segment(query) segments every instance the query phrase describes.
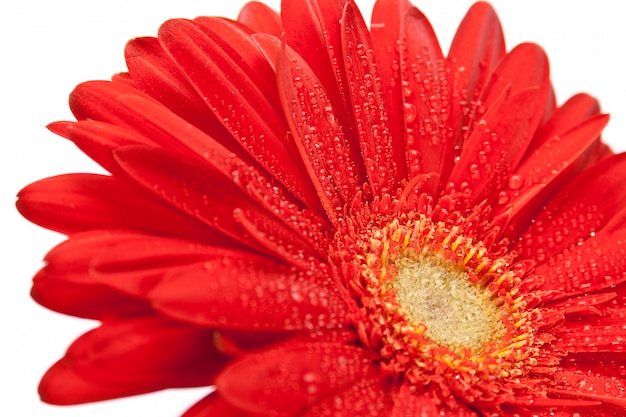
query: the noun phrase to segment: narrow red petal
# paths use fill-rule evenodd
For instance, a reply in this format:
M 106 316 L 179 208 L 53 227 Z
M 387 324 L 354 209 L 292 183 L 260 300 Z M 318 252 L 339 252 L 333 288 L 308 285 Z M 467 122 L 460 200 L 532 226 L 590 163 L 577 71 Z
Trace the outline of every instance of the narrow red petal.
M 452 150 L 454 143 L 448 122 L 450 101 L 448 83 L 447 65 L 434 32 L 427 18 L 416 9 L 410 9 L 404 17 L 401 30 L 400 51 L 400 71 L 408 154 L 409 176 L 412 177 L 421 173 L 442 173 L 444 162 Z
M 599 232 L 618 212 L 626 203 L 626 192 L 623 185 L 626 173 L 626 154 L 612 157 L 585 171 L 558 193 L 538 216 L 519 242 L 516 249 L 523 259 L 534 259 L 542 264 L 556 254 L 587 239 L 593 234 Z
M 353 157 L 358 151 L 352 148 L 337 118 L 333 104 L 320 84 L 316 76 L 304 61 L 285 46 L 278 66 L 279 88 L 285 112 L 289 116 L 288 121 L 298 149 L 327 215 L 333 221 L 343 210 L 344 205 L 351 200 L 364 180 L 359 161 Z
M 609 293 L 588 294 L 563 300 L 555 303 L 551 303 L 547 311 L 552 310 L 561 315 L 583 314 L 588 315 L 601 315 L 601 305 L 615 299 L 618 295 L 614 292 L 607 292 Z
M 529 148 L 529 154 L 533 152 L 551 138 L 569 130 L 583 121 L 600 114 L 600 107 L 598 101 L 594 98 L 586 94 L 578 94 L 573 96 L 555 111 L 552 117 L 538 130 L 534 139 Z
M 372 353 L 354 346 L 323 343 L 308 343 L 275 348 L 245 357 L 229 365 L 218 377 L 216 383 L 218 391 L 225 399 L 235 406 L 249 412 L 262 415 L 289 416 L 296 416 L 317 399 L 351 385 L 355 382 L 377 373 L 377 367 L 371 363 Z
M 112 173 L 116 173 L 118 167 L 113 157 L 113 150 L 122 146 L 143 144 L 144 145 L 154 144 L 141 135 L 127 128 L 92 120 L 83 120 L 78 122 L 57 122 L 47 126 L 51 131 L 72 141 L 78 148 L 108 171 Z
M 517 402 L 508 404 L 501 408 L 506 411 L 507 415 L 511 415 L 517 417 L 613 417 L 616 415 L 598 410 L 599 406 L 603 404 L 599 401 L 591 401 L 576 399 L 552 398 L 540 397 L 527 399 Z
M 199 93 L 241 146 L 262 166 L 295 195 L 302 197 L 310 188 L 309 183 L 288 152 L 285 140 L 287 128 L 283 115 L 266 96 L 276 91 L 261 91 L 248 74 L 207 35 L 193 22 L 181 20 L 174 20 L 165 23 L 160 29 L 159 39 Z M 261 58 L 261 53 L 257 48 L 257 52 Z M 194 74 L 204 74 L 199 77 Z M 303 201 L 309 202 L 305 197 Z
M 82 336 L 71 345 L 65 356 L 47 372 L 40 383 L 40 393 L 44 401 L 56 404 L 75 404 L 132 395 L 168 388 L 211 385 L 218 370 L 228 361 L 216 352 L 213 346 L 212 331 L 177 324 L 155 317 L 144 318 L 103 323 L 100 327 Z
M 207 168 L 173 156 L 160 149 L 136 146 L 118 149 L 115 153 L 116 159 L 121 169 L 134 181 L 152 193 L 166 204 L 177 209 L 200 222 L 216 229 L 232 239 L 260 250 L 249 236 L 233 216 L 236 209 L 243 209 L 252 211 L 261 210 L 248 196 L 239 191 L 230 180 Z
M 256 1 L 252 1 L 243 6 L 240 12 L 237 20 L 248 27 L 255 32 L 265 33 L 279 37 L 283 32 L 282 22 L 279 14 L 275 11 L 264 4 Z
M 163 49 L 157 38 L 145 37 L 131 40 L 127 44 L 125 50 L 125 60 L 135 87 L 157 100 L 170 110 L 188 122 L 217 139 L 220 143 L 225 144 L 228 140 L 232 140 L 228 132 L 210 110 L 200 96 L 186 79 L 181 71 Z
M 342 29 L 342 40 L 346 75 L 349 81 L 348 86 L 353 115 L 360 146 L 361 154 L 369 182 L 375 195 L 382 195 L 386 193 L 395 192 L 397 178 L 395 164 L 392 158 L 392 138 L 386 122 L 387 118 L 387 108 L 382 95 L 380 82 L 368 29 L 356 6 L 352 3 L 347 3 L 341 23 Z
M 18 195 L 17 207 L 21 214 L 33 222 L 49 229 L 68 234 L 97 229 L 130 229 L 160 234 L 187 237 L 200 241 L 227 244 L 226 238 L 212 229 L 160 203 L 148 194 L 137 188 L 111 177 L 93 174 L 68 174 L 38 181 L 23 189 Z
M 485 86 L 496 66 L 505 54 L 505 43 L 501 26 L 498 18 L 492 6 L 485 2 L 478 2 L 470 8 L 457 31 L 451 45 L 447 60 L 450 71 L 451 88 L 450 121 L 455 124 L 454 129 L 457 145 L 462 145 L 471 120 L 475 117 L 480 97 Z
M 45 267 L 37 273 L 33 281 L 33 286 L 31 290 L 31 297 L 39 304 L 51 310 L 71 316 L 97 320 L 104 320 L 116 318 L 146 315 L 153 312 L 149 304 L 121 293 L 98 282 L 78 282 L 73 274 L 66 273 L 60 274 Z M 80 275 L 86 275 L 85 271 L 80 271 Z
M 340 22 L 347 0 L 286 0 L 281 3 L 281 15 L 285 31 L 285 42 L 310 66 L 335 108 L 339 122 L 344 127 L 351 125 L 351 117 L 348 110 L 349 108 L 347 86 L 348 82 L 343 71 L 341 40 Z
M 299 212 L 302 204 L 288 192 L 283 189 L 252 160 L 245 154 L 243 159 L 239 158 L 228 149 L 218 143 L 211 137 L 200 131 L 185 121 L 173 115 L 165 108 L 152 101 L 136 96 L 123 96 L 127 114 L 133 114 L 132 125 L 143 131 L 148 132 L 151 139 L 165 149 L 178 151 L 185 159 L 190 158 L 208 166 L 210 170 L 219 171 L 222 176 L 230 180 L 233 186 L 254 199 L 269 211 L 279 216 L 284 223 L 293 223 L 287 219 L 303 217 Z M 319 209 L 319 202 L 312 190 L 301 189 L 296 195 L 300 200 L 313 209 Z
M 620 229 L 612 233 L 601 231 L 596 235 L 564 251 L 558 257 L 539 266 L 535 272 L 542 279 L 542 283 L 537 287 L 541 290 L 552 291 L 549 295 L 544 296 L 544 300 L 554 300 L 578 295 L 584 293 L 606 289 L 626 281 L 626 229 Z
M 100 121 L 129 129 L 134 132 L 136 140 L 160 146 L 195 159 L 198 159 L 222 171 L 228 177 L 243 165 L 257 166 L 249 155 L 238 148 L 229 136 L 230 143 L 226 143 L 227 147 L 182 118 L 160 103 L 135 89 L 124 87 L 105 81 L 92 81 L 78 85 L 70 97 L 75 112 L 80 112 L 81 117 Z M 107 112 L 102 112 L 100 108 L 105 108 Z
M 400 387 L 397 393 L 393 398 L 394 404 L 389 417 L 403 417 L 426 416 L 459 417 L 477 417 L 477 414 L 460 404 L 456 404 L 456 407 L 452 409 L 446 408 L 442 408 L 441 404 L 436 401 L 432 393 L 428 391 L 422 392 L 415 392 L 408 383 L 404 383 Z
M 56 311 L 81 317 L 100 319 L 145 314 L 153 311 L 140 299 L 145 298 L 146 286 L 159 266 L 144 264 L 155 260 L 148 255 L 151 244 L 160 248 L 164 241 L 170 243 L 170 239 L 165 239 L 150 235 L 118 231 L 94 231 L 76 234 L 50 251 L 45 258 L 46 266 L 35 276 L 31 294 L 37 302 Z M 108 280 L 95 271 L 99 263 L 107 267 L 103 275 L 114 278 Z M 187 243 L 190 246 L 185 253 L 184 248 L 177 249 L 182 258 L 191 254 L 193 248 Z M 136 252 L 125 252 L 119 248 L 132 250 Z M 204 246 L 196 242 L 195 247 L 199 248 Z M 169 256 L 181 261 L 173 253 Z M 138 258 L 134 263 L 130 261 L 133 257 Z M 137 266 L 143 262 L 143 270 Z
M 599 401 L 619 407 L 621 415 L 626 409 L 626 380 L 619 378 L 611 378 L 598 375 L 590 375 L 586 373 L 566 370 L 556 371 L 555 379 L 562 384 L 562 388 L 549 389 L 554 394 Z
M 194 19 L 193 23 L 199 23 L 198 28 L 207 35 L 226 56 L 231 60 L 233 65 L 247 75 L 252 83 L 262 92 L 264 97 L 279 114 L 281 107 L 278 94 L 276 76 L 271 64 L 259 50 L 253 38 L 250 30 L 238 22 L 224 18 L 200 16 Z
M 220 397 L 219 393 L 213 392 L 195 404 L 180 417 L 253 417 L 250 414 L 235 408 Z
M 488 109 L 506 89 L 511 89 L 511 96 L 530 88 L 538 88 L 538 97 L 534 112 L 530 117 L 530 135 L 534 134 L 535 130 L 543 118 L 546 106 L 551 89 L 549 77 L 549 66 L 546 54 L 540 47 L 534 44 L 526 43 L 517 46 L 506 55 L 497 65 L 487 85 L 481 98 L 481 104 Z M 520 72 L 520 68 L 527 69 Z
M 614 351 L 593 353 L 587 351 L 579 353 L 570 353 L 560 362 L 560 366 L 564 367 L 571 371 L 578 370 L 590 374 L 599 374 L 607 377 L 624 378 L 626 375 L 626 356 L 623 351 L 613 352 Z
M 77 85 L 70 95 L 69 100 L 70 108 L 77 120 L 93 120 L 106 122 L 115 125 L 125 125 L 123 115 L 118 111 L 117 106 L 120 101 L 109 99 L 112 97 L 118 97 L 123 95 L 140 94 L 145 94 L 126 84 L 103 81 L 90 81 Z
M 378 65 L 377 69 L 380 76 L 381 90 L 384 95 L 388 108 L 387 116 L 389 120 L 388 124 L 393 143 L 391 150 L 397 173 L 397 180 L 406 179 L 408 175 L 405 131 L 405 114 L 402 110 L 403 103 L 402 94 L 402 84 L 400 80 L 399 61 L 399 53 L 395 46 L 400 39 L 401 24 L 405 15 L 412 6 L 407 0 L 380 0 L 375 2 L 371 22 L 371 29 L 372 45 L 374 49 Z
M 137 389 L 132 389 L 126 386 L 101 383 L 90 378 L 76 373 L 69 362 L 63 359 L 51 367 L 44 376 L 40 384 L 38 389 L 41 400 L 47 403 L 57 405 L 71 405 L 105 400 L 124 397 L 131 395 L 143 394 L 152 390 L 146 387 L 142 387 Z
M 325 261 L 323 251 L 314 252 L 312 247 L 299 239 L 291 230 L 284 228 L 282 224 L 270 221 L 265 217 L 256 211 L 250 211 L 236 210 L 234 214 L 236 219 L 249 235 L 254 240 L 262 247 L 287 263 L 302 269 L 307 269 L 316 264 L 315 256 L 318 260 Z M 326 239 L 322 239 L 321 243 L 326 241 Z
M 528 225 L 538 212 L 556 192 L 581 171 L 580 162 L 582 157 L 594 147 L 602 130 L 608 122 L 608 115 L 597 115 L 582 122 L 573 128 L 547 140 L 522 162 L 510 178 L 507 189 L 502 191 L 499 196 L 499 200 L 504 203 L 502 207 L 511 207 L 512 222 L 520 229 Z
M 536 88 L 531 88 L 510 96 L 505 92 L 477 124 L 470 135 L 450 176 L 450 182 L 461 190 L 465 188 L 469 189 L 472 203 L 477 203 L 485 199 L 494 199 L 498 194 L 508 183 L 509 177 L 524 153 L 536 126 L 535 114 L 540 98 L 540 91 Z
M 163 278 L 168 272 L 218 256 L 224 249 L 220 247 L 205 245 L 193 241 L 169 238 L 126 232 L 109 232 L 98 237 L 95 242 L 78 243 L 69 250 L 85 254 L 89 261 L 88 275 L 95 281 L 121 292 L 142 299 L 146 299 L 148 294 Z M 68 243 L 77 240 L 74 236 Z
M 425 394 L 423 395 L 413 392 L 412 392 L 410 383 L 403 383 L 394 397 L 394 405 L 389 416 L 390 417 L 409 417 L 419 415 L 418 413 L 428 416 L 429 415 L 435 415 L 439 413 L 439 409 L 431 396 Z
M 333 327 L 347 322 L 345 302 L 323 270 L 319 271 L 317 277 L 311 277 L 302 272 L 249 253 L 223 250 L 219 255 L 208 261 L 172 271 L 156 287 L 149 295 L 156 309 L 177 319 L 200 325 L 245 330 L 294 330 Z
M 312 404 L 302 415 L 302 417 L 351 417 L 374 416 L 388 416 L 392 406 L 391 398 L 387 388 L 383 384 L 380 377 L 375 377 L 368 379 L 363 379 L 349 386 L 342 391 L 333 393 Z
M 626 322 L 622 321 L 613 324 L 597 325 L 594 323 L 582 325 L 582 323 L 572 325 L 562 328 L 563 333 L 559 333 L 559 340 L 553 343 L 555 348 L 574 353 L 582 352 L 587 353 L 594 353 L 598 352 L 605 353 L 615 353 L 620 352 L 623 356 L 626 349 L 621 342 L 626 338 L 626 330 L 622 327 L 626 326 Z M 609 370 L 603 372 L 597 366 L 595 370 L 603 374 L 611 374 Z M 623 368 L 619 377 L 625 377 Z

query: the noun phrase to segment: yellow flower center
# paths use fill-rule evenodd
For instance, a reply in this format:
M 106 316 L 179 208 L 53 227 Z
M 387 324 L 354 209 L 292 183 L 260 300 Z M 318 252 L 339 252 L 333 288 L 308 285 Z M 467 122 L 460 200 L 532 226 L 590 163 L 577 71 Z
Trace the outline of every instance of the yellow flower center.
M 423 214 L 409 213 L 402 216 L 371 216 L 371 223 L 346 223 L 346 228 L 336 235 L 334 265 L 337 274 L 344 278 L 346 292 L 353 297 L 356 332 L 362 345 L 378 352 L 380 366 L 383 371 L 408 383 L 415 392 L 436 385 L 453 397 L 469 402 L 509 397 L 508 382 L 524 375 L 537 363 L 539 341 L 534 340 L 534 321 L 538 316 L 533 307 L 534 300 L 520 295 L 520 285 L 532 265 L 523 262 L 514 263 L 515 255 L 505 247 L 484 242 L 475 228 L 475 217 L 457 217 L 454 222 L 433 219 Z
M 487 343 L 496 341 L 505 330 L 501 322 L 499 311 L 489 291 L 470 282 L 465 272 L 450 262 L 435 256 L 420 257 L 416 258 L 402 257 L 396 262 L 397 272 L 391 285 L 395 292 L 396 301 L 402 306 L 409 321 L 416 327 L 425 326 L 424 336 L 457 352 L 469 347 L 473 352 L 480 352 Z

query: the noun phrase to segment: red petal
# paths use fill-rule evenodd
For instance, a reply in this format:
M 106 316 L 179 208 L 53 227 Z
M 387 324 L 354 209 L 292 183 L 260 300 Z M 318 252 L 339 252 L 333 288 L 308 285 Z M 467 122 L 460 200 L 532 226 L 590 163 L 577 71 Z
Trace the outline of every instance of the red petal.
M 381 195 L 385 193 L 395 192 L 397 178 L 395 164 L 392 158 L 392 139 L 386 122 L 387 118 L 386 104 L 383 99 L 377 68 L 374 58 L 369 32 L 356 6 L 352 3 L 347 3 L 341 22 L 344 61 L 353 113 L 362 156 L 369 182 L 375 195 Z
M 439 416 L 446 417 L 476 417 L 477 414 L 469 410 L 464 406 L 460 404 L 454 409 L 442 409 L 441 405 L 437 403 L 429 391 L 423 392 L 414 392 L 409 383 L 403 383 L 394 399 L 394 405 L 389 417 Z
M 249 77 L 251 82 L 263 93 L 264 99 L 271 103 L 272 107 L 280 113 L 281 106 L 278 94 L 276 76 L 271 64 L 259 50 L 255 42 L 251 36 L 252 32 L 247 28 L 239 23 L 225 18 L 200 16 L 194 19 L 193 23 L 199 23 L 198 28 L 204 32 L 233 63 L 235 67 L 239 69 Z
M 475 115 L 477 104 L 484 88 L 494 69 L 505 54 L 505 44 L 501 26 L 498 18 L 492 6 L 485 2 L 478 2 L 471 7 L 460 25 L 452 42 L 448 56 L 448 63 L 450 70 L 451 89 L 450 122 L 455 123 L 454 130 L 458 146 L 465 140 L 465 134 L 470 122 Z
M 155 99 L 189 123 L 209 134 L 223 144 L 233 140 L 227 131 L 215 116 L 207 107 L 205 103 L 186 79 L 180 70 L 163 49 L 156 38 L 146 37 L 129 41 L 125 49 L 125 58 L 131 77 L 137 88 Z
M 237 189 L 232 182 L 211 169 L 180 159 L 160 149 L 136 146 L 118 149 L 115 153 L 118 164 L 125 173 L 145 189 L 151 191 L 164 202 L 203 223 L 213 227 L 234 240 L 261 250 L 249 236 L 233 216 L 236 209 L 254 211 L 261 210 L 249 197 Z
M 319 271 L 315 277 L 249 253 L 224 251 L 209 261 L 173 271 L 149 294 L 155 308 L 177 319 L 205 326 L 212 326 L 244 330 L 294 330 L 332 327 L 347 322 L 345 305 L 343 299 L 323 270 Z
M 623 351 L 615 351 L 592 353 L 586 351 L 581 353 L 569 353 L 568 356 L 561 360 L 559 365 L 566 368 L 571 371 L 581 371 L 590 374 L 599 374 L 607 377 L 624 378 L 626 375 L 626 356 Z
M 598 401 L 588 401 L 577 399 L 551 398 L 543 397 L 532 397 L 523 399 L 518 397 L 500 408 L 506 410 L 506 416 L 525 417 L 615 417 L 615 414 L 607 414 L 597 409 L 602 403 Z M 517 405 L 522 406 L 519 409 Z
M 546 54 L 540 47 L 534 44 L 519 44 L 499 62 L 492 75 L 481 99 L 482 105 L 488 109 L 506 89 L 511 89 L 511 96 L 530 88 L 538 88 L 537 104 L 533 107 L 534 112 L 529 115 L 529 121 L 527 129 L 532 136 L 543 117 L 551 88 L 549 78 L 549 66 Z M 523 153 L 517 156 L 521 159 Z
M 98 237 L 95 241 L 85 243 L 79 242 L 71 249 L 84 255 L 89 261 L 88 274 L 95 282 L 99 282 L 121 292 L 140 298 L 145 299 L 152 288 L 159 283 L 165 274 L 173 270 L 180 268 L 219 256 L 225 249 L 219 247 L 204 245 L 197 242 L 124 232 L 111 232 Z M 78 240 L 73 237 L 68 243 Z
M 585 171 L 569 184 L 554 197 L 543 211 L 537 216 L 536 220 L 524 235 L 516 249 L 522 258 L 535 260 L 542 263 L 569 247 L 576 245 L 602 229 L 618 212 L 626 203 L 626 192 L 623 185 L 626 173 L 626 154 L 612 157 Z
M 217 392 L 213 392 L 201 400 L 185 412 L 181 417 L 213 417 L 211 416 L 220 417 L 251 417 L 251 415 L 235 408 L 221 398 Z
M 626 338 L 626 330 L 623 328 L 626 324 L 622 322 L 619 324 L 600 326 L 593 328 L 593 324 L 581 325 L 576 325 L 563 328 L 563 333 L 559 335 L 559 339 L 553 343 L 553 347 L 569 352 L 575 353 L 579 352 L 590 353 L 603 352 L 601 353 L 619 352 L 622 356 L 626 350 L 623 345 L 623 342 Z M 608 370 L 603 371 L 596 366 L 595 370 L 603 374 L 611 374 L 612 372 Z M 624 369 L 622 368 L 620 377 L 624 377 Z
M 97 320 L 102 320 L 123 317 L 138 316 L 152 313 L 150 306 L 144 302 L 119 293 L 119 292 L 97 282 L 76 282 L 69 273 L 65 273 L 61 276 L 45 267 L 35 276 L 31 293 L 32 298 L 39 304 L 54 311 L 72 316 Z M 80 271 L 81 275 L 86 274 L 84 271 Z
M 555 394 L 592 400 L 596 400 L 619 407 L 623 411 L 626 407 L 626 380 L 618 378 L 611 378 L 598 375 L 590 375 L 586 373 L 563 370 L 555 372 L 554 378 L 562 384 L 560 388 L 549 389 L 549 391 Z
M 578 125 L 583 121 L 600 114 L 600 107 L 598 101 L 594 98 L 586 94 L 578 94 L 573 96 L 554 112 L 553 116 L 538 130 L 529 149 L 529 154 L 534 151 L 546 141 L 567 131 Z
M 279 86 L 285 113 L 290 116 L 288 121 L 300 154 L 328 217 L 332 220 L 343 211 L 344 205 L 354 197 L 364 180 L 358 159 L 353 156 L 359 152 L 351 146 L 337 118 L 333 104 L 317 80 L 316 76 L 304 61 L 285 46 L 278 68 Z
M 374 416 L 388 416 L 392 406 L 389 391 L 383 384 L 379 376 L 374 378 L 364 379 L 359 381 L 340 392 L 336 392 L 316 402 L 308 408 L 302 415 L 302 417 L 351 417 Z
M 288 152 L 285 140 L 287 128 L 283 115 L 266 96 L 277 92 L 261 90 L 251 77 L 212 39 L 208 36 L 193 22 L 181 20 L 174 20 L 164 23 L 159 32 L 159 39 L 199 93 L 233 136 L 250 155 L 289 190 L 304 201 L 310 203 L 308 197 L 311 186 Z M 265 61 L 259 50 L 255 48 L 261 60 Z
M 83 84 L 76 88 L 72 96 L 79 105 L 86 104 L 81 108 L 85 117 L 94 117 L 125 126 L 135 131 L 138 138 L 145 137 L 171 151 L 179 152 L 187 157 L 201 161 L 218 170 L 246 193 L 258 195 L 263 203 L 275 203 L 271 210 L 275 211 L 278 207 L 290 203 L 289 196 L 274 185 L 268 186 L 269 181 L 255 168 L 256 164 L 248 157 L 242 160 L 233 155 L 232 150 L 226 148 L 184 120 L 178 117 L 162 105 L 132 89 L 124 89 L 106 82 L 92 82 Z M 314 194 L 301 189 L 299 195 L 306 203 L 315 208 L 320 206 Z M 90 108 L 90 101 L 109 106 L 109 113 L 101 115 L 99 109 Z M 99 154 L 106 153 L 109 143 L 105 143 L 105 148 L 100 150 L 97 138 L 88 144 Z
M 291 225 L 296 234 L 305 235 L 301 224 L 306 223 L 300 210 L 301 206 L 291 195 L 278 186 L 272 178 L 268 178 L 256 168 L 255 162 L 248 159 L 242 160 L 208 136 L 193 127 L 183 120 L 171 114 L 168 110 L 153 102 L 137 96 L 124 96 L 124 102 L 129 113 L 135 114 L 133 123 L 143 130 L 150 132 L 150 137 L 156 142 L 162 145 L 164 149 L 180 151 L 183 156 L 199 161 L 204 165 L 208 165 L 209 169 L 219 171 L 222 176 L 230 180 L 233 187 L 237 187 L 244 193 L 253 198 L 258 203 L 280 218 L 282 223 Z M 313 194 L 301 189 L 300 197 L 307 199 L 306 203 L 313 208 L 319 208 L 319 202 Z M 322 221 L 320 217 L 317 222 Z
M 37 224 L 52 230 L 67 234 L 96 229 L 128 229 L 175 236 L 189 237 L 195 240 L 225 244 L 229 241 L 208 227 L 161 204 L 140 189 L 128 185 L 114 178 L 93 174 L 68 174 L 38 181 L 23 189 L 18 195 L 17 208 L 24 217 Z
M 563 315 L 579 314 L 594 315 L 602 314 L 599 306 L 607 302 L 616 298 L 617 294 L 613 292 L 608 293 L 589 294 L 564 300 L 556 303 L 551 303 L 547 310 Z
M 226 400 L 235 406 L 251 413 L 278 416 L 293 416 L 303 411 L 306 407 L 319 398 L 332 393 L 364 378 L 371 377 L 377 373 L 377 367 L 372 364 L 372 353 L 357 347 L 345 345 L 322 343 L 308 343 L 304 344 L 279 347 L 245 357 L 229 365 L 218 377 L 216 383 L 218 391 Z
M 252 31 L 270 34 L 278 37 L 283 33 L 282 22 L 279 14 L 275 11 L 264 4 L 256 1 L 252 1 L 243 6 L 240 12 L 237 20 L 251 29 Z
M 70 405 L 91 402 L 142 394 L 153 390 L 146 388 L 134 390 L 126 386 L 99 383 L 76 373 L 71 367 L 71 363 L 62 359 L 50 368 L 43 377 L 38 389 L 41 400 L 49 404 L 62 405 Z
M 285 228 L 279 223 L 270 221 L 257 211 L 253 211 L 245 212 L 241 210 L 237 210 L 234 214 L 236 219 L 254 241 L 278 258 L 296 267 L 303 269 L 313 268 L 316 263 L 314 256 L 317 255 L 318 259 L 323 261 L 326 255 L 324 250 L 321 250 L 316 253 L 311 250 L 312 248 L 297 238 L 297 236 L 290 230 Z M 328 241 L 323 238 L 322 242 Z
M 214 138 L 201 131 L 193 125 L 178 116 L 166 107 L 135 89 L 125 87 L 120 88 L 117 84 L 103 81 L 92 81 L 78 85 L 70 97 L 76 112 L 80 111 L 81 117 L 102 121 L 119 126 L 125 127 L 135 132 L 136 138 L 144 143 L 152 143 L 195 159 L 199 159 L 216 167 L 229 176 L 238 164 L 245 163 L 254 165 L 253 160 L 239 149 L 237 144 L 233 144 L 230 137 L 229 149 L 217 142 Z M 244 156 L 243 162 L 232 154 L 237 151 Z M 103 113 L 100 107 L 104 107 L 107 111 Z M 98 107 L 93 107 L 91 103 L 96 103 Z
M 213 346 L 212 331 L 176 324 L 154 317 L 103 323 L 100 327 L 82 336 L 71 345 L 64 358 L 55 364 L 44 376 L 40 385 L 40 395 L 44 401 L 55 404 L 75 404 L 133 395 L 167 388 L 211 385 L 216 374 L 228 360 L 216 353 Z
M 516 166 L 525 150 L 534 132 L 535 114 L 540 98 L 540 91 L 535 88 L 531 88 L 510 96 L 505 92 L 493 105 L 490 109 L 474 128 L 462 150 L 460 157 L 451 174 L 450 181 L 459 188 L 467 187 L 471 192 L 471 201 L 476 204 L 484 199 L 494 198 L 498 191 L 505 187 L 508 183 L 509 175 Z
M 512 218 L 510 222 L 510 237 L 515 238 L 519 232 L 527 228 L 558 190 L 562 188 L 584 169 L 584 165 L 596 147 L 599 140 L 599 134 L 608 121 L 608 116 L 599 115 L 586 120 L 574 128 L 548 140 L 529 157 L 525 160 L 509 180 L 508 189 L 500 192 L 499 201 L 503 204 L 498 212 L 508 211 Z
M 122 146 L 142 144 L 149 145 L 152 143 L 132 130 L 122 127 L 92 120 L 84 120 L 77 122 L 58 122 L 50 124 L 48 128 L 55 133 L 64 137 L 74 142 L 78 148 L 108 171 L 112 173 L 119 171 L 117 164 L 114 160 L 113 155 L 113 150 Z
M 308 64 L 328 96 L 335 109 L 339 122 L 344 128 L 351 124 L 351 117 L 348 110 L 349 108 L 347 87 L 348 81 L 343 70 L 340 22 L 347 0 L 286 0 L 281 2 L 281 15 L 285 30 L 285 42 Z
M 594 291 L 602 290 L 626 281 L 626 228 L 613 232 L 601 232 L 578 245 L 564 251 L 556 257 L 539 266 L 534 273 L 542 278 L 542 283 L 536 288 L 552 292 L 545 296 L 544 300 L 554 300 Z
M 190 241 L 171 239 L 122 231 L 95 231 L 75 235 L 52 250 L 45 258 L 46 266 L 35 276 L 32 294 L 33 298 L 41 304 L 56 311 L 78 316 L 100 319 L 149 313 L 151 311 L 148 305 L 139 299 L 146 299 L 146 293 L 168 270 L 214 256 L 215 248 Z
M 69 99 L 70 108 L 77 120 L 93 120 L 100 121 L 119 126 L 125 126 L 129 125 L 129 119 L 132 120 L 133 113 L 128 114 L 123 102 L 122 97 L 136 95 L 154 101 L 151 97 L 132 87 L 125 84 L 103 81 L 90 81 L 78 85 L 71 93 Z
M 626 346 L 623 342 L 626 338 L 626 309 L 618 300 L 614 300 L 614 307 L 600 306 L 595 315 L 580 316 L 577 318 L 573 318 L 565 323 L 555 331 L 558 337 L 552 344 L 566 352 L 622 352 L 626 351 Z
M 450 91 L 448 87 L 447 66 L 437 39 L 427 18 L 416 9 L 410 9 L 404 17 L 400 45 L 400 69 L 408 153 L 409 176 L 412 177 L 421 173 L 442 173 L 444 161 L 451 157 L 447 155 L 452 151 L 454 143 L 448 124 L 450 96 Z
M 371 23 L 371 29 L 372 45 L 375 51 L 378 65 L 377 69 L 380 77 L 381 88 L 388 106 L 387 115 L 389 119 L 388 123 L 393 143 L 391 151 L 393 160 L 396 166 L 398 180 L 407 178 L 407 162 L 405 130 L 405 113 L 401 110 L 403 105 L 399 66 L 399 56 L 396 46 L 400 38 L 400 26 L 406 13 L 413 6 L 406 0 L 377 0 L 374 5 Z

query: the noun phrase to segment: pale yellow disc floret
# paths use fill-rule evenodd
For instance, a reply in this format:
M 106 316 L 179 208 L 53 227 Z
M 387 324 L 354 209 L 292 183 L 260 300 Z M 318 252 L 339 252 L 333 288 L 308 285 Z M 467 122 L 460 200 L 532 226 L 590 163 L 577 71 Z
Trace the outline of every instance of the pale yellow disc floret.
M 424 325 L 427 329 L 423 335 L 457 352 L 469 347 L 473 353 L 478 353 L 490 342 L 495 342 L 504 331 L 497 306 L 490 291 L 469 281 L 466 273 L 455 264 L 435 256 L 419 256 L 417 257 L 402 257 L 396 261 L 397 273 L 392 285 L 396 293 L 396 300 L 404 309 L 408 319 L 415 326 Z

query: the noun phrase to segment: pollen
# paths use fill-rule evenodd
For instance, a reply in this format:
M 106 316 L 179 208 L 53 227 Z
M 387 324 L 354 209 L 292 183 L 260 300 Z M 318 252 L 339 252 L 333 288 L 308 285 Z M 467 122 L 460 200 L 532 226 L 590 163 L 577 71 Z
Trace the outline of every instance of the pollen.
M 402 306 L 409 321 L 417 328 L 427 328 L 423 335 L 456 352 L 469 348 L 476 353 L 481 352 L 488 343 L 496 341 L 505 330 L 502 324 L 498 308 L 490 291 L 470 282 L 465 272 L 456 265 L 435 256 L 419 257 L 418 258 L 402 257 L 396 263 L 397 273 L 392 285 L 395 292 L 396 301 Z

